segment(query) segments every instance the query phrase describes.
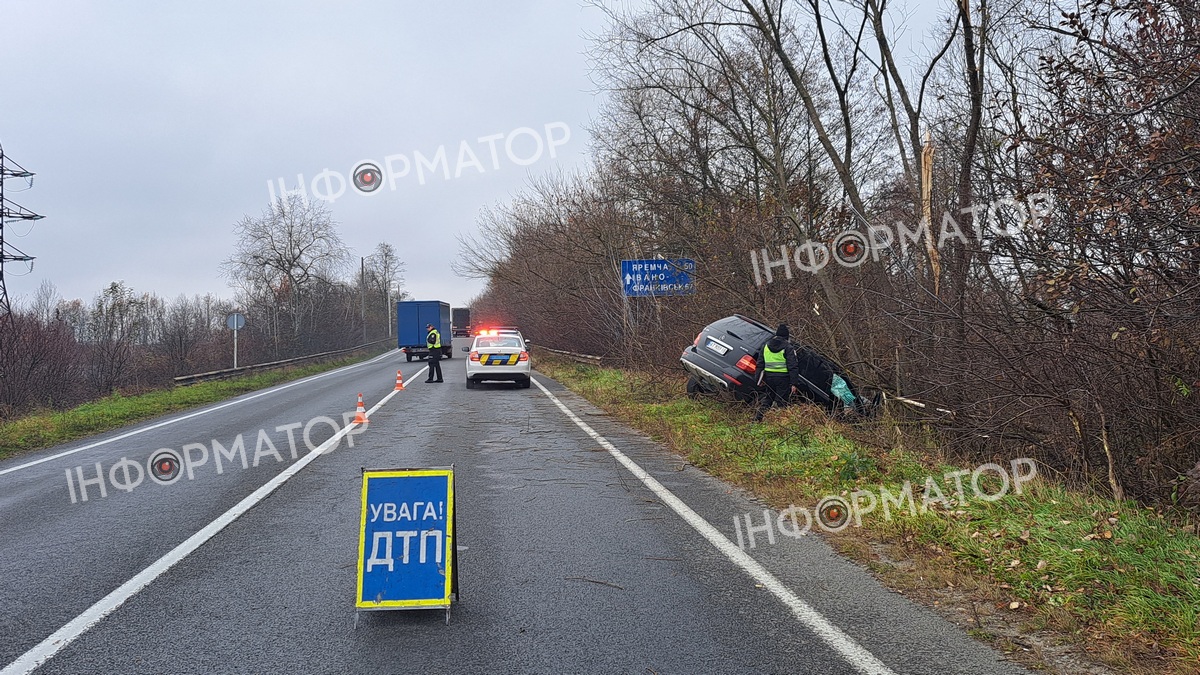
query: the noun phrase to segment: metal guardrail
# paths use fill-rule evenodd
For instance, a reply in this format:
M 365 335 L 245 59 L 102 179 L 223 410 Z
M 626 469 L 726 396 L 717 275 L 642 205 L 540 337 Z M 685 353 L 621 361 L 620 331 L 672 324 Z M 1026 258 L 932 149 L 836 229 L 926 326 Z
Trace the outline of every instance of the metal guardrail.
M 339 355 L 363 349 L 385 342 L 394 341 L 395 337 L 390 337 L 352 347 L 282 360 L 196 374 L 180 376 L 173 378 L 173 385 L 178 386 L 185 386 L 206 381 L 225 379 L 248 373 L 269 370 L 299 363 L 304 361 Z
M 558 355 L 566 357 L 577 362 L 600 366 L 604 358 L 599 356 L 583 354 L 562 350 L 558 350 L 540 345 L 534 344 L 532 349 L 540 349 Z

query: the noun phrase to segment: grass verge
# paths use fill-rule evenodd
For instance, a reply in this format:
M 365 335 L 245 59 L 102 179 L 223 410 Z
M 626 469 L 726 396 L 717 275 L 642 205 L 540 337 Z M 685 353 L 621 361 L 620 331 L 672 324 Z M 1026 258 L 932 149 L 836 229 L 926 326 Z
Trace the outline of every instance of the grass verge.
M 1160 512 L 1071 490 L 1039 478 L 995 501 L 958 497 L 944 474 L 961 468 L 947 464 L 932 447 L 906 448 L 912 438 L 880 442 L 861 428 L 838 424 L 808 405 L 770 412 L 764 424 L 754 424 L 745 408 L 709 400 L 691 400 L 682 394 L 684 380 L 577 364 L 539 356 L 537 368 L 672 449 L 705 471 L 751 490 L 778 509 L 797 504 L 809 509 L 827 495 L 851 496 L 856 490 L 900 494 L 908 480 L 917 507 L 863 513 L 861 524 L 827 536 L 835 548 L 865 563 L 891 586 L 927 604 L 1028 665 L 1064 672 L 1096 672 L 1091 665 L 1079 663 L 1079 658 L 1133 673 L 1200 673 L 1200 541 L 1191 530 L 1171 525 Z M 947 498 L 942 502 L 925 485 L 929 476 Z M 998 481 L 982 485 L 989 495 L 999 491 Z
M 63 411 L 43 410 L 0 424 L 0 459 L 61 444 L 165 414 L 224 400 L 246 393 L 349 365 L 380 354 L 383 350 L 374 350 L 367 353 L 331 361 L 269 371 L 232 379 L 204 382 L 184 387 L 156 390 L 126 397 L 118 393 Z

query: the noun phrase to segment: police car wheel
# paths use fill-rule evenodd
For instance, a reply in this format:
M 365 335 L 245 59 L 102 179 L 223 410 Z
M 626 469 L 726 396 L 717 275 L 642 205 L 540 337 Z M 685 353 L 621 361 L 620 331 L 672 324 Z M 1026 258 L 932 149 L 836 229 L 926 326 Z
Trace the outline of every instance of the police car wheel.
M 526 378 L 519 381 L 520 388 L 531 388 L 531 378 Z
M 466 380 L 466 388 L 469 389 L 474 389 L 476 385 L 476 384 L 472 379 L 468 378 Z

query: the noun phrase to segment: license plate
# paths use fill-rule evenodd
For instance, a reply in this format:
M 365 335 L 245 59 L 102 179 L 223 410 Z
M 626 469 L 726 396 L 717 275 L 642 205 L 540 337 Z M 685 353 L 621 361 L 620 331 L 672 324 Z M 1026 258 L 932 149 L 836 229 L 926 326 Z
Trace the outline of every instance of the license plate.
M 723 345 L 712 339 L 709 339 L 706 344 L 707 348 L 723 356 L 731 349 Z

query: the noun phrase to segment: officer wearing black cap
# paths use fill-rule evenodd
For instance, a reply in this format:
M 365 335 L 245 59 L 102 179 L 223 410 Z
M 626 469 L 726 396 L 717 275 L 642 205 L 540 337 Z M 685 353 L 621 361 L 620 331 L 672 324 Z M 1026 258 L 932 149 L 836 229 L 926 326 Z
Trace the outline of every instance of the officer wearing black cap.
M 760 393 L 759 403 L 755 415 L 755 421 L 761 421 L 766 411 L 774 405 L 786 406 L 791 394 L 798 392 L 799 378 L 798 359 L 794 348 L 789 341 L 790 330 L 786 324 L 780 324 L 774 334 L 756 355 L 757 371 L 760 375 L 759 383 L 766 389 Z
M 426 383 L 443 382 L 443 377 L 440 362 L 442 355 L 442 346 L 440 332 L 435 328 L 433 324 L 427 324 L 426 328 L 428 332 L 426 341 L 429 349 L 429 373 Z

